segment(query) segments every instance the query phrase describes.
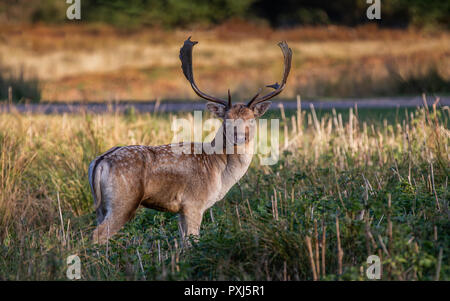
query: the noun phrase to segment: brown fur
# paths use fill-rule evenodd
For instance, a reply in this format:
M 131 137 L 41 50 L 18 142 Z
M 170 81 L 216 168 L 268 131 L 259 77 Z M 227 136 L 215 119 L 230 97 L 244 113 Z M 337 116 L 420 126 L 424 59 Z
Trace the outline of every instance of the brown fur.
M 284 55 L 284 72 L 281 84 L 268 85 L 275 90 L 266 95 L 259 97 L 259 93 L 254 96 L 247 105 L 241 104 L 232 105 L 230 91 L 228 91 L 228 101 L 207 95 L 198 88 L 194 81 L 192 67 L 192 49 L 198 42 L 191 41 L 189 36 L 180 50 L 180 58 L 184 75 L 197 95 L 209 101 L 206 108 L 223 120 L 244 121 L 231 125 L 233 130 L 229 132 L 229 124 L 224 122 L 211 144 L 220 148 L 218 142 L 223 139 L 225 154 L 214 154 L 201 153 L 181 154 L 168 145 L 158 146 L 130 146 L 112 149 L 91 162 L 89 169 L 89 180 L 96 206 L 98 226 L 94 231 L 94 240 L 103 243 L 120 230 L 123 225 L 134 216 L 136 209 L 141 205 L 145 207 L 180 214 L 180 228 L 181 236 L 198 235 L 204 211 L 223 198 L 228 191 L 245 173 L 250 165 L 253 154 L 253 144 L 255 129 L 254 119 L 263 115 L 270 105 L 268 100 L 276 96 L 284 89 L 291 66 L 292 52 L 286 42 L 278 43 Z M 195 144 L 191 143 L 190 147 L 193 151 Z M 230 149 L 235 151 L 231 154 L 226 152 Z
M 253 154 L 208 154 L 204 153 L 198 154 L 193 153 L 195 143 L 190 143 L 192 154 L 176 154 L 170 145 L 154 146 L 128 146 L 111 149 L 92 161 L 90 168 L 90 181 L 92 192 L 96 201 L 98 226 L 94 232 L 93 237 L 96 242 L 104 243 L 135 215 L 136 210 L 140 205 L 147 208 L 176 213 L 180 213 L 180 224 L 181 236 L 198 235 L 204 211 L 221 199 L 228 191 L 245 173 L 250 163 Z M 246 123 L 265 112 L 268 107 L 267 102 L 259 105 L 252 109 L 240 104 L 235 105 L 218 116 L 225 119 L 242 119 Z M 250 126 L 246 126 L 245 131 L 245 146 L 252 150 L 253 137 L 249 137 L 248 132 Z M 225 135 L 220 130 L 216 135 Z M 227 139 L 226 143 L 236 143 Z M 217 114 L 217 110 L 209 109 Z M 100 186 L 100 192 L 95 188 Z

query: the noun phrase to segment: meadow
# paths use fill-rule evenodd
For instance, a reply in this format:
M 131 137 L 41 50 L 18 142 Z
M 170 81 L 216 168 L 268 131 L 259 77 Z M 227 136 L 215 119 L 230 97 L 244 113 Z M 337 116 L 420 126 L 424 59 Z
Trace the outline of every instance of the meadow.
M 210 28 L 201 28 L 169 30 L 154 28 L 124 29 L 102 25 L 88 24 L 51 26 L 47 25 L 6 25 L 0 27 L 0 99 L 8 98 L 7 89 L 12 86 L 12 101 L 79 102 L 108 102 L 120 100 L 151 101 L 158 99 L 164 100 L 197 99 L 180 71 L 179 50 L 187 36 L 200 43 L 194 50 L 194 68 L 198 84 L 206 91 L 219 96 L 224 96 L 230 87 L 233 98 L 249 98 L 259 89 L 280 79 L 282 68 L 282 55 L 276 43 L 285 39 L 293 51 L 292 71 L 282 98 L 295 100 L 296 95 L 300 93 L 305 99 L 324 98 L 417 95 L 425 92 L 440 95 L 450 93 L 450 35 L 446 30 L 391 29 L 368 25 L 353 27 L 331 25 L 319 27 L 310 26 L 280 29 L 235 20 Z
M 349 110 L 272 110 L 266 118 L 280 118 L 280 160 L 273 166 L 261 166 L 256 155 L 248 172 L 224 199 L 205 213 L 200 238 L 187 249 L 181 248 L 176 215 L 143 209 L 105 246 L 91 244 L 90 236 L 95 226 L 95 214 L 87 177 L 89 161 L 115 145 L 142 144 L 153 145 L 171 143 L 170 121 L 176 116 L 189 118 L 190 114 L 140 114 L 133 111 L 95 115 L 88 112 L 76 115 L 43 115 L 4 113 L 0 114 L 0 280 L 66 280 L 66 257 L 76 253 L 81 259 L 82 280 L 366 280 L 367 256 L 374 254 L 382 260 L 382 280 L 450 280 L 449 248 L 450 238 L 448 177 L 450 158 L 449 109 L 428 98 L 429 106 L 414 109 L 376 110 L 353 108 Z

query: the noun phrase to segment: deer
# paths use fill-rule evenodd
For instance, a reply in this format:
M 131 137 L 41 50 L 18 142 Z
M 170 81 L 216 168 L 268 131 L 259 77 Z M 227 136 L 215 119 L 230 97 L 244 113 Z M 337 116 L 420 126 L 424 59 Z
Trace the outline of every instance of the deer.
M 205 152 L 202 147 L 198 153 L 193 150 L 202 142 L 181 142 L 177 144 L 192 151 L 184 152 L 175 151 L 174 144 L 154 146 L 136 145 L 113 147 L 93 160 L 89 166 L 88 174 L 90 187 L 93 197 L 97 220 L 97 225 L 92 235 L 94 243 L 104 244 L 134 217 L 138 208 L 143 207 L 167 212 L 178 213 L 181 242 L 186 241 L 190 237 L 199 237 L 200 227 L 204 212 L 222 199 L 227 193 L 246 173 L 252 160 L 253 155 L 255 119 L 261 117 L 271 105 L 270 99 L 281 93 L 285 87 L 291 67 L 292 51 L 285 41 L 278 43 L 284 57 L 284 71 L 281 83 L 265 86 L 274 89 L 269 93 L 260 97 L 262 89 L 247 103 L 232 103 L 229 89 L 227 100 L 208 95 L 200 90 L 194 80 L 192 58 L 193 47 L 198 43 L 189 37 L 182 46 L 179 56 L 183 73 L 196 94 L 207 101 L 206 108 L 216 117 L 223 121 L 214 138 L 210 143 L 222 150 L 230 149 L 234 151 Z M 241 120 L 243 125 L 238 128 L 226 126 L 225 121 Z M 243 146 L 250 151 L 238 152 L 235 148 Z M 222 145 L 216 141 L 223 141 Z

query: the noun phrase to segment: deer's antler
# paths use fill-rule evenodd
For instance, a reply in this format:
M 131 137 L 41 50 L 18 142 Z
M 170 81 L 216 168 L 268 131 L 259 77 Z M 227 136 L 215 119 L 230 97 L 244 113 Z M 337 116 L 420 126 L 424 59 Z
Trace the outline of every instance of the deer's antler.
M 289 48 L 287 43 L 284 41 L 277 44 L 281 49 L 283 53 L 284 57 L 284 71 L 283 78 L 281 84 L 275 83 L 276 84 L 265 86 L 276 90 L 268 94 L 261 97 L 259 97 L 260 91 L 253 97 L 247 105 L 250 108 L 261 102 L 268 100 L 276 96 L 281 93 L 285 86 L 291 68 L 292 54 L 292 50 Z
M 192 54 L 193 46 L 199 42 L 195 41 L 190 41 L 191 37 L 190 36 L 184 43 L 183 47 L 180 50 L 180 59 L 182 63 L 182 69 L 185 76 L 190 83 L 195 93 L 200 97 L 212 102 L 218 103 L 228 108 L 231 107 L 231 99 L 228 91 L 228 102 L 224 100 L 208 95 L 200 90 L 195 83 L 193 75 L 192 62 Z

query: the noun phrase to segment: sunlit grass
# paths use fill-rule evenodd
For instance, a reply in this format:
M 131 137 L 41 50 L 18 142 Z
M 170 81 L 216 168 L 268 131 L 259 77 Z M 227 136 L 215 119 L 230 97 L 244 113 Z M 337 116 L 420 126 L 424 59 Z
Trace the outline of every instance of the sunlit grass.
M 41 99 L 45 101 L 92 101 L 99 102 L 120 100 L 195 99 L 196 95 L 191 90 L 180 70 L 179 50 L 184 40 L 189 36 L 200 42 L 195 48 L 193 58 L 197 81 L 202 88 L 214 95 L 225 96 L 229 87 L 236 99 L 248 99 L 260 88 L 280 80 L 282 72 L 282 55 L 276 44 L 285 39 L 293 50 L 292 71 L 282 98 L 294 99 L 299 92 L 306 98 L 391 96 L 402 94 L 415 95 L 422 92 L 449 93 L 450 70 L 449 63 L 449 34 L 445 31 L 428 34 L 424 31 L 384 29 L 367 26 L 354 28 L 340 27 L 302 27 L 289 30 L 271 30 L 265 27 L 240 28 L 238 23 L 237 28 L 224 26 L 209 30 L 182 31 L 165 31 L 147 28 L 124 33 L 117 29 L 105 27 L 73 26 L 67 25 L 63 26 L 7 27 L 0 29 L 0 38 L 5 41 L 0 47 L 0 65 L 9 70 L 18 71 L 23 68 L 28 76 L 38 83 Z M 24 95 L 30 98 L 37 95 Z
M 96 222 L 87 177 L 88 163 L 98 155 L 116 145 L 140 144 L 155 145 L 171 142 L 170 120 L 175 116 L 167 114 L 110 113 L 102 115 L 83 114 L 73 115 L 21 115 L 13 113 L 0 114 L 0 279 L 37 280 L 66 279 L 66 257 L 74 253 L 81 257 L 82 279 L 129 280 L 143 279 L 244 280 L 366 279 L 367 257 L 373 253 L 381 257 L 383 264 L 382 280 L 417 280 L 449 279 L 448 249 L 449 242 L 448 180 L 450 161 L 448 148 L 450 136 L 448 129 L 449 109 L 431 107 L 396 111 L 344 110 L 332 111 L 290 111 L 284 114 L 272 113 L 266 117 L 280 119 L 280 161 L 272 166 L 261 166 L 256 156 L 249 170 L 239 184 L 234 186 L 224 199 L 205 213 L 199 241 L 189 249 L 180 249 L 176 215 L 143 209 L 105 247 L 92 245 L 89 238 Z M 339 247 L 343 252 L 342 261 L 338 255 Z M 339 246 L 337 238 L 337 223 L 339 223 Z

